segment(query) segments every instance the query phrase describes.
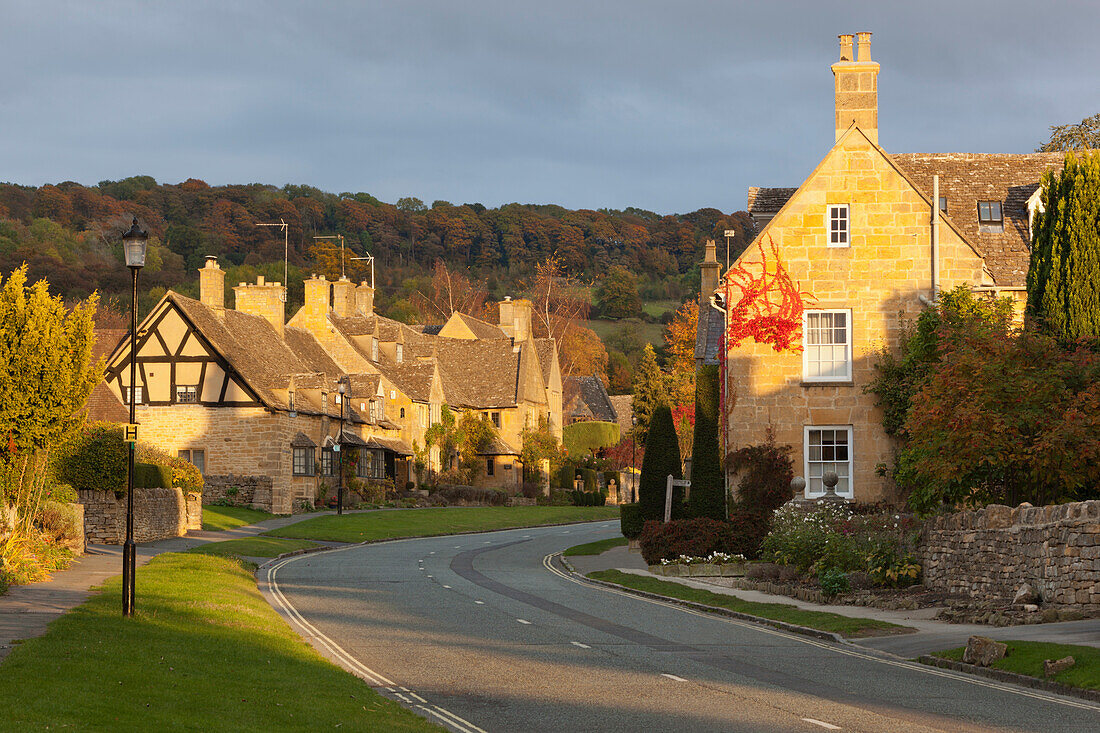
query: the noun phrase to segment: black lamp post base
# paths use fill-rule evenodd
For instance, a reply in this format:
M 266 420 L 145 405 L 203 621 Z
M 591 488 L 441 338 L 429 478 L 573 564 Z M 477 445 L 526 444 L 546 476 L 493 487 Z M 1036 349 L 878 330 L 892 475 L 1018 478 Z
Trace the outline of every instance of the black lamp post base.
M 133 614 L 135 603 L 135 581 L 136 559 L 136 544 L 128 539 L 123 546 L 123 586 L 122 590 L 123 600 L 123 616 L 129 616 Z

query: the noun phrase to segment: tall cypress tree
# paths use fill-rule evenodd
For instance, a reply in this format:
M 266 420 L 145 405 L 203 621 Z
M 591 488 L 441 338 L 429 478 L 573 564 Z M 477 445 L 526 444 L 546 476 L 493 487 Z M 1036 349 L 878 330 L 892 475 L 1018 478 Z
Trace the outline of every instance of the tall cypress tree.
M 704 365 L 698 369 L 696 376 L 695 417 L 691 486 L 689 509 L 691 515 L 721 520 L 726 519 L 725 487 L 720 463 L 718 433 L 719 410 L 718 365 Z
M 1100 153 L 1068 153 L 1062 173 L 1056 176 L 1050 173 L 1044 177 L 1042 195 L 1043 212 L 1037 214 L 1034 224 L 1031 261 L 1027 279 L 1028 298 L 1027 317 L 1057 339 L 1066 342 L 1082 339 L 1100 340 Z
M 636 436 L 642 443 L 646 442 L 652 414 L 659 405 L 668 403 L 669 398 L 666 378 L 658 366 L 655 352 L 651 344 L 647 343 L 644 348 L 643 358 L 636 371 L 633 386 L 632 412 L 637 421 Z
M 639 490 L 639 506 L 644 520 L 662 520 L 664 515 L 667 477 L 670 473 L 676 479 L 682 478 L 682 472 L 678 441 L 670 409 L 667 404 L 661 404 L 653 412 L 650 421 L 641 471 Z M 679 516 L 683 495 L 683 488 L 675 488 L 673 495 L 673 516 Z

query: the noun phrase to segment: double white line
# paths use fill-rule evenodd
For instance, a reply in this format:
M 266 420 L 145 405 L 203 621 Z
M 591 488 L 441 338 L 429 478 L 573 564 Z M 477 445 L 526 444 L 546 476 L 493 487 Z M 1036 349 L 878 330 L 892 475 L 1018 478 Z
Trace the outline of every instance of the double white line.
M 283 593 L 277 582 L 278 569 L 304 556 L 298 555 L 278 561 L 267 568 L 266 578 L 269 591 L 278 607 L 301 631 L 314 645 L 322 648 L 343 667 L 373 686 L 384 690 L 403 703 L 439 720 L 447 727 L 463 733 L 486 733 L 488 732 L 452 712 L 430 702 L 407 688 L 398 686 L 390 679 L 363 664 L 304 618 Z M 340 548 L 310 554 L 314 556 L 342 551 L 347 548 Z

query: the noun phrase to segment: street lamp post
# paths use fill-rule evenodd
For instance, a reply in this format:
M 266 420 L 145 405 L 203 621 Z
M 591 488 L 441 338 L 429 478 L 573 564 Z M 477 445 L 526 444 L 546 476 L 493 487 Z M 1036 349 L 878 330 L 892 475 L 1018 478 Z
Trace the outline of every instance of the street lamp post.
M 337 511 L 338 515 L 342 515 L 343 511 L 343 497 L 344 491 L 343 468 L 344 459 L 342 447 L 342 442 L 344 430 L 344 407 L 347 400 L 348 385 L 345 377 L 341 377 L 337 386 L 337 391 L 340 396 L 340 422 L 339 431 L 337 439 L 338 457 L 337 463 L 338 479 Z
M 135 405 L 136 401 L 136 352 L 137 300 L 138 274 L 145 262 L 147 247 L 147 232 L 139 227 L 135 216 L 130 229 L 122 236 L 125 263 L 132 273 L 132 300 L 131 307 L 129 421 L 132 426 L 136 421 Z M 127 493 L 126 536 L 123 548 L 123 616 L 132 616 L 135 604 L 136 548 L 133 535 L 134 515 L 134 478 L 136 435 L 135 440 L 129 441 Z
M 637 500 L 636 496 L 637 478 L 635 471 L 635 447 L 636 435 L 637 417 L 633 414 L 631 417 L 632 428 L 631 432 L 632 446 L 631 476 L 631 502 L 635 504 Z

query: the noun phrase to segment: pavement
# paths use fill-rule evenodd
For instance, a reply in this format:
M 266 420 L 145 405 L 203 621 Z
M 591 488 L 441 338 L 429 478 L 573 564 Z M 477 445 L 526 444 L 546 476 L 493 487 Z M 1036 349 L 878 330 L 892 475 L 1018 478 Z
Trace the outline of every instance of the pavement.
M 966 645 L 968 638 L 975 634 L 1001 640 L 1024 640 L 1100 647 L 1100 618 L 1063 622 L 1000 627 L 972 624 L 955 624 L 934 620 L 939 608 L 891 611 L 869 607 L 819 604 L 802 601 L 786 596 L 725 587 L 701 578 L 689 578 L 658 576 L 651 573 L 639 552 L 617 547 L 598 556 L 575 556 L 568 559 L 583 574 L 605 569 L 617 569 L 623 572 L 656 578 L 753 602 L 781 603 L 808 610 L 831 612 L 845 616 L 881 620 L 917 629 L 915 633 L 892 636 L 874 637 L 851 640 L 854 644 L 909 658 Z
M 122 571 L 122 547 L 117 545 L 93 545 L 66 570 L 53 573 L 50 580 L 31 584 L 11 587 L 0 598 L 0 662 L 9 654 L 15 642 L 44 635 L 49 623 L 80 604 L 90 596 L 93 589 Z M 254 536 L 323 514 L 323 513 L 278 517 L 251 525 L 223 531 L 190 531 L 185 536 L 136 545 L 136 566 L 142 566 L 156 555 L 167 552 L 178 552 L 207 543 Z M 140 591 L 140 573 L 136 579 Z M 269 559 L 260 557 L 259 564 Z

